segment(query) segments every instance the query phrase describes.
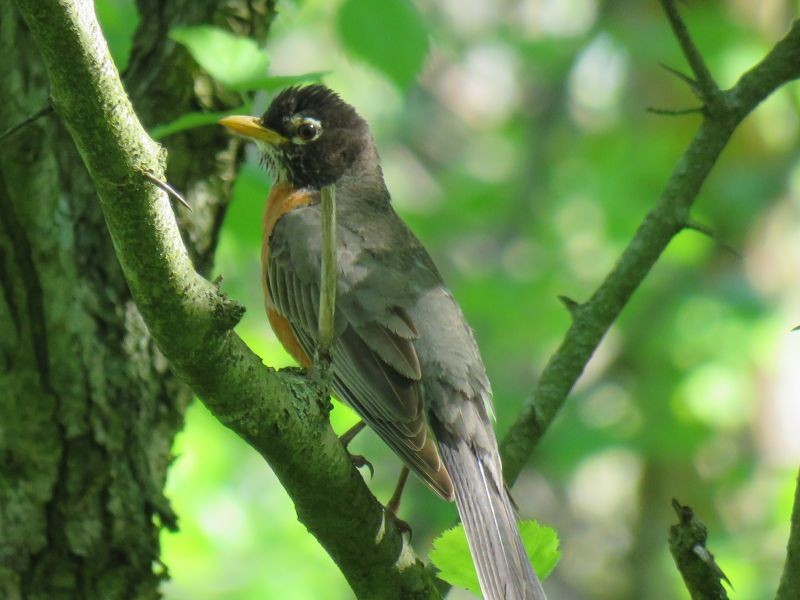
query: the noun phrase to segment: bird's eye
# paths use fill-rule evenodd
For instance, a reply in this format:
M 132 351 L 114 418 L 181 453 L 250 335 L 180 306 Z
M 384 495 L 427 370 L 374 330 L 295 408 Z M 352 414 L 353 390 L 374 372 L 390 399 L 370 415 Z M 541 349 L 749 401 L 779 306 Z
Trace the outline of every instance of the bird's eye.
M 316 123 L 309 121 L 304 121 L 298 125 L 296 132 L 298 137 L 305 142 L 313 140 L 318 137 L 320 129 Z

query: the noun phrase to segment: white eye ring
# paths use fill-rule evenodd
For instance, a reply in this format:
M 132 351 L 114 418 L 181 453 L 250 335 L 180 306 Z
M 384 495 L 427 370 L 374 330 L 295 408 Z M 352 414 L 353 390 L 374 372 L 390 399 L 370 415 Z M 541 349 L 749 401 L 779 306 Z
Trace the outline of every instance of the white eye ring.
M 322 134 L 322 127 L 320 122 L 316 119 L 309 117 L 304 117 L 300 115 L 296 115 L 292 120 L 295 134 L 291 140 L 294 144 L 304 144 L 317 140 Z

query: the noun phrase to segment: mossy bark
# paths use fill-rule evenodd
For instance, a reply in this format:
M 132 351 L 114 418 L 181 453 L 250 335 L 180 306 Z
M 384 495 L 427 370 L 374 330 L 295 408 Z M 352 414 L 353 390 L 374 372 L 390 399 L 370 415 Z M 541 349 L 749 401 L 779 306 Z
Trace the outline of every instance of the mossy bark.
M 67 130 L 52 112 L 4 140 L 0 148 L 0 458 L 0 598 L 155 598 L 166 570 L 159 560 L 159 531 L 176 520 L 163 493 L 172 442 L 192 393 L 180 383 L 155 345 L 135 305 L 114 252 L 94 186 Z M 142 25 L 135 41 L 128 81 L 133 100 L 147 126 L 163 122 L 187 110 L 228 108 L 240 101 L 211 87 L 201 98 L 195 92 L 200 74 L 186 53 L 163 36 L 172 23 L 215 22 L 264 36 L 272 11 L 272 2 L 194 2 L 142 2 Z M 236 164 L 236 148 L 227 137 L 203 132 L 177 136 L 168 142 L 175 163 L 169 174 L 198 208 L 181 224 L 183 236 L 200 270 L 208 272 Z M 40 55 L 21 17 L 9 3 L 1 3 L 0 14 L 0 132 L 48 103 L 48 80 Z M 170 77 L 141 77 L 141 73 L 170 73 Z M 206 160 L 189 160 L 189 149 Z

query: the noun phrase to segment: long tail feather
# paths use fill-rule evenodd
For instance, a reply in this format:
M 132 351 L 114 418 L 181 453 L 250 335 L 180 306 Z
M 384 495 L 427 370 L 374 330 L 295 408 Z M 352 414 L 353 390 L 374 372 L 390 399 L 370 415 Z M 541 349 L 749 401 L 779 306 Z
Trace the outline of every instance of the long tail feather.
M 473 448 L 465 441 L 451 436 L 440 436 L 440 450 L 447 469 L 453 481 L 458 511 L 464 525 L 470 549 L 477 571 L 482 591 L 486 600 L 547 600 L 543 590 L 534 572 L 522 544 L 514 512 L 504 485 L 498 481 L 489 463 L 493 458 Z

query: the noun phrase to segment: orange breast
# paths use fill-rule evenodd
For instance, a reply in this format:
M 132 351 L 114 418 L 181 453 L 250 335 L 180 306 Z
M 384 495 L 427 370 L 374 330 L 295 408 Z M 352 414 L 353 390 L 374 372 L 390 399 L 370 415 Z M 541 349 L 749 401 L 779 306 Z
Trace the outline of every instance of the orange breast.
M 277 311 L 270 301 L 268 272 L 270 256 L 269 241 L 275 226 L 283 215 L 295 208 L 307 205 L 311 202 L 311 194 L 306 190 L 295 190 L 284 184 L 275 184 L 270 192 L 267 202 L 263 220 L 264 231 L 262 241 L 261 261 L 262 267 L 262 282 L 264 293 L 266 312 L 271 326 L 276 336 L 288 353 L 303 367 L 310 368 L 312 361 L 300 345 L 286 317 Z

